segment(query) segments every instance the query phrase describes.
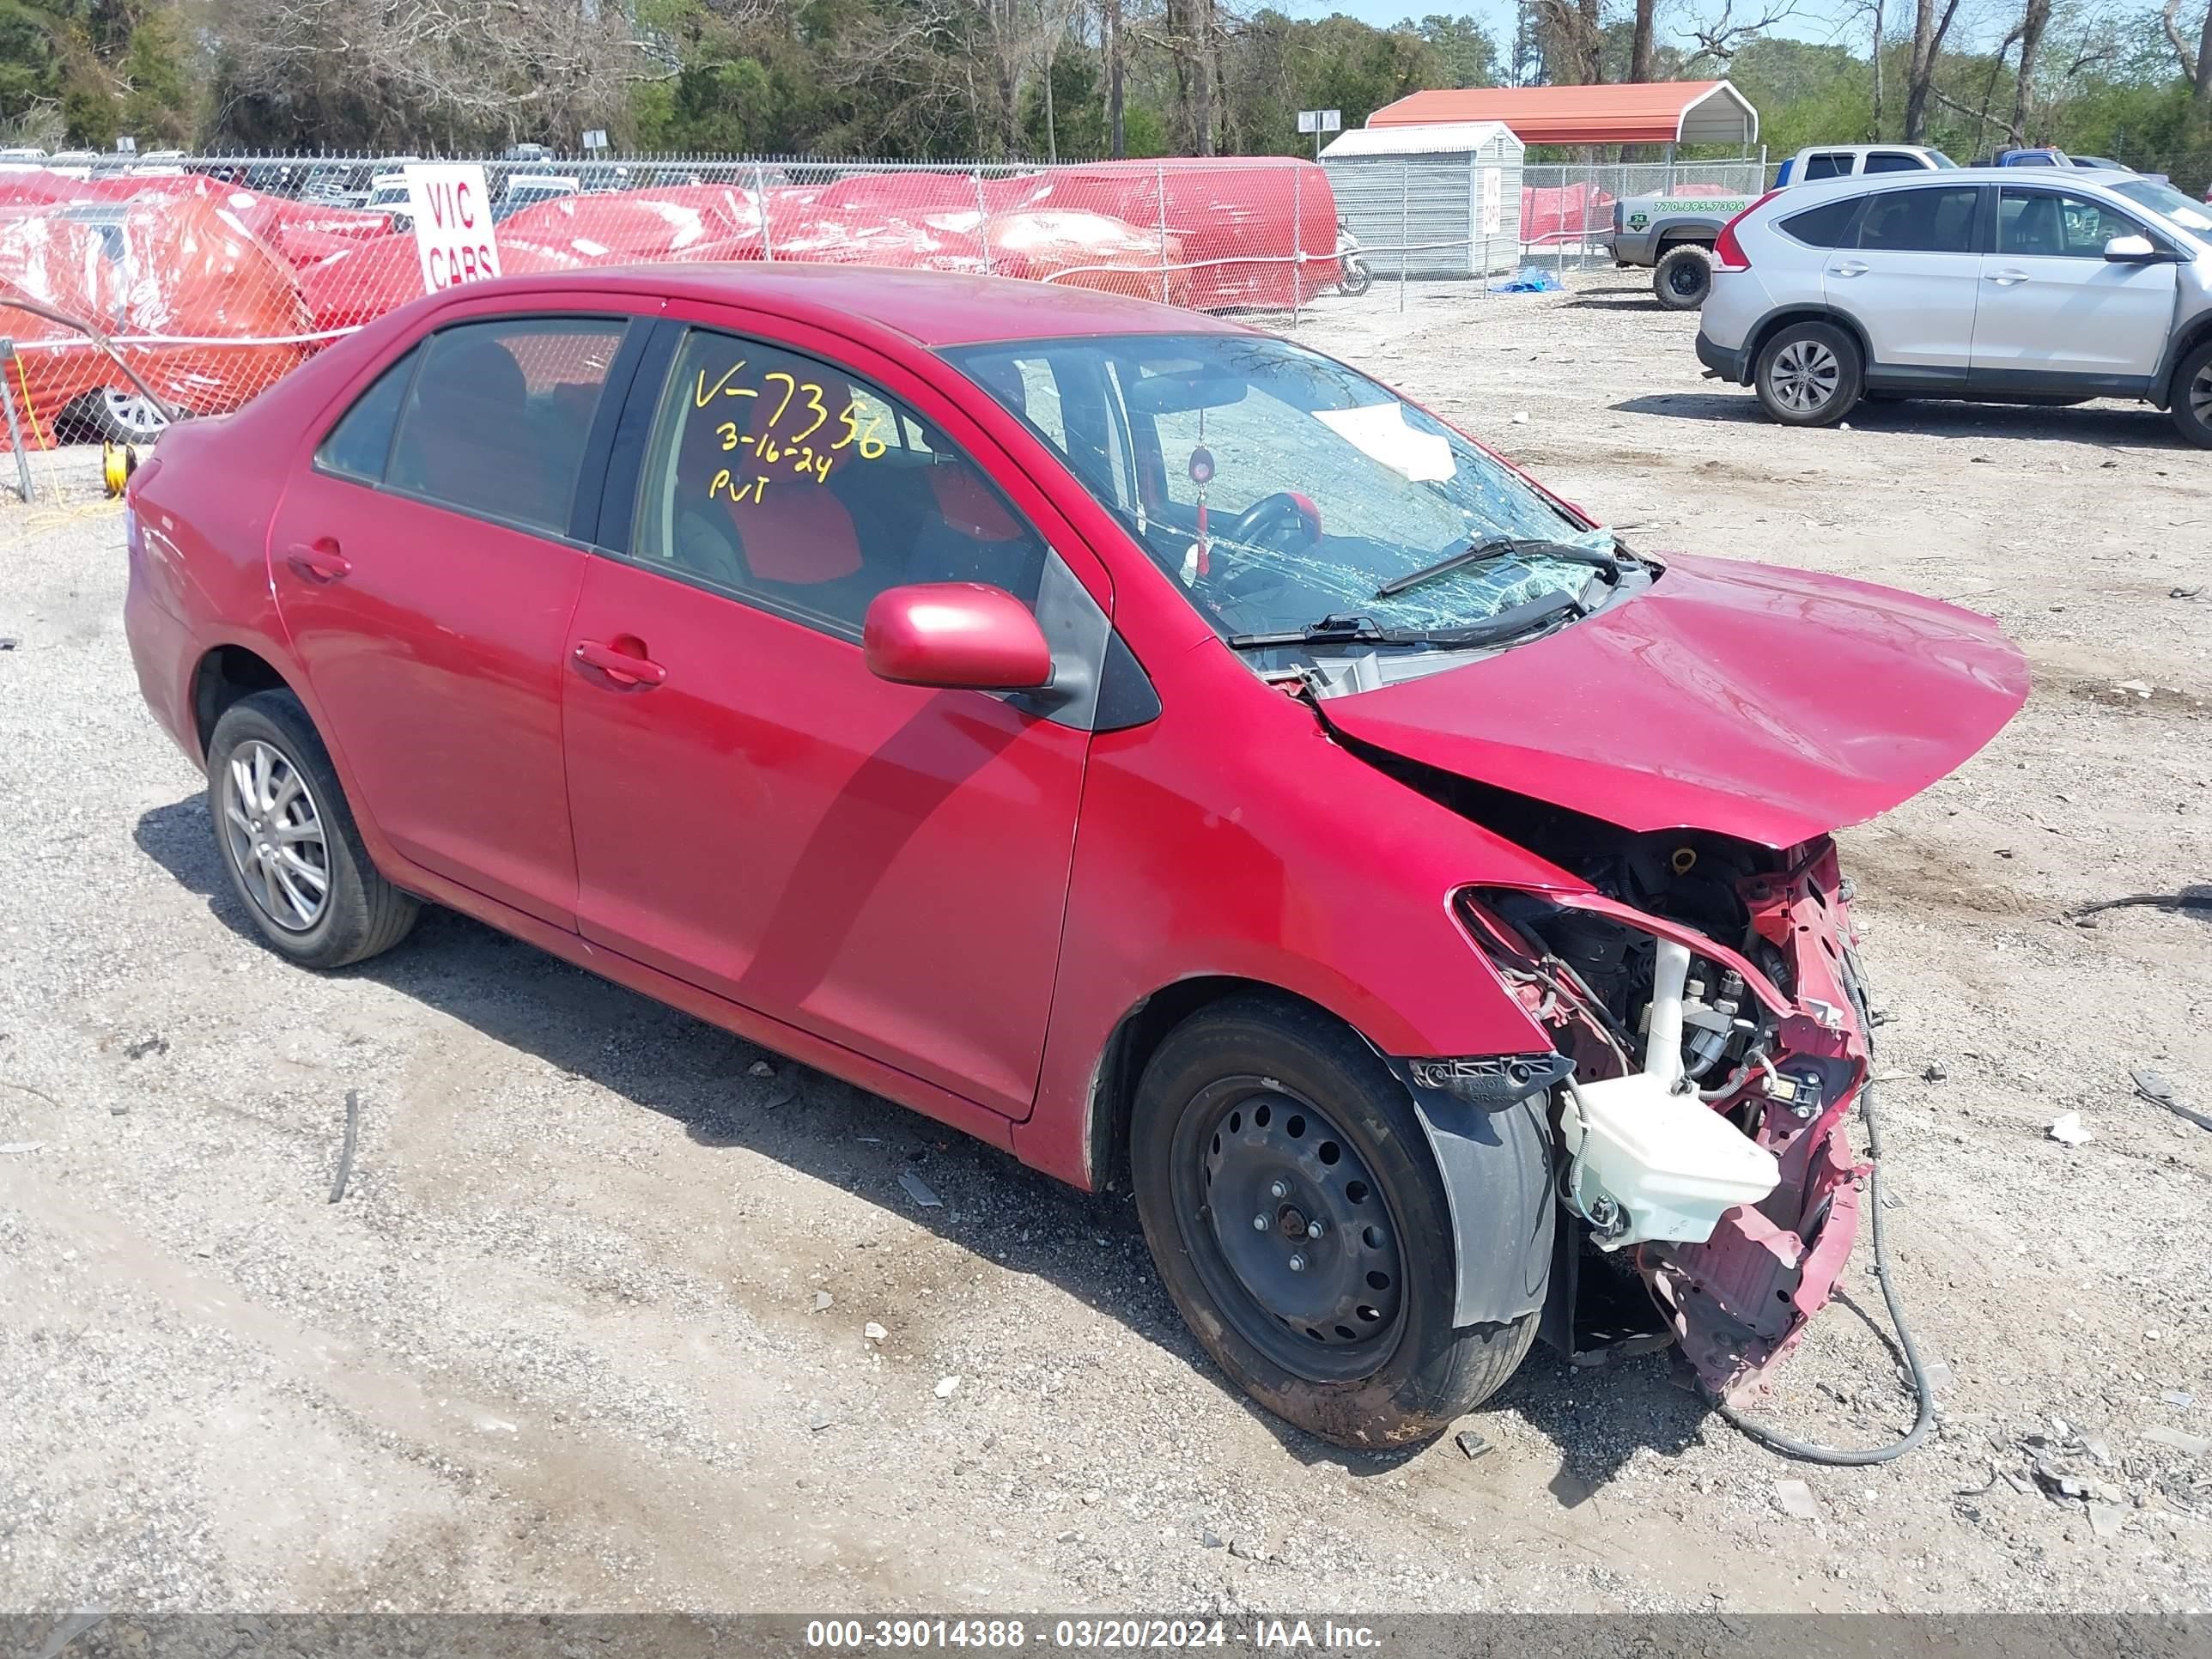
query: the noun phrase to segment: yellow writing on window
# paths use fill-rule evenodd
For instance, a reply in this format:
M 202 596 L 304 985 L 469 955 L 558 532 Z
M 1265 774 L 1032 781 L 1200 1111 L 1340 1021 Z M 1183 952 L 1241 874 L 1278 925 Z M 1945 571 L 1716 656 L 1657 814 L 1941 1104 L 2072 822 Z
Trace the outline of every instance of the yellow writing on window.
M 887 411 L 878 398 L 850 393 L 834 413 L 823 386 L 779 368 L 759 374 L 757 386 L 742 383 L 748 362 L 740 358 L 710 380 L 708 370 L 698 371 L 693 393 L 695 409 L 704 410 L 724 398 L 760 398 L 754 408 L 769 411 L 757 430 L 746 431 L 735 421 L 720 421 L 712 430 L 720 453 L 750 451 L 750 465 L 739 470 L 721 467 L 714 473 L 707 494 L 736 504 L 763 500 L 767 484 L 780 475 L 825 485 L 831 473 L 834 456 L 849 451 L 871 462 L 885 455 L 889 445 L 882 432 Z M 812 441 L 818 434 L 827 437 L 826 445 Z

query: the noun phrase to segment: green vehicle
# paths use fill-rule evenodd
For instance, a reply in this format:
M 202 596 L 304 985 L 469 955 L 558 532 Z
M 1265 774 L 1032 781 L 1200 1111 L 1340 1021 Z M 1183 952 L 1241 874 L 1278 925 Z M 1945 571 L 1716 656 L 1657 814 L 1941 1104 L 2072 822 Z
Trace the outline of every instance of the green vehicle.
M 1722 227 L 1759 197 L 1756 188 L 1747 194 L 1714 192 L 1711 186 L 1683 186 L 1675 190 L 1616 201 L 1609 243 L 1617 265 L 1651 267 L 1655 295 L 1664 307 L 1686 311 L 1700 309 L 1711 287 L 1711 251 Z M 1941 152 L 1918 145 L 1845 144 L 1808 147 L 1780 164 L 1774 186 L 1865 173 L 1949 169 L 1957 165 Z

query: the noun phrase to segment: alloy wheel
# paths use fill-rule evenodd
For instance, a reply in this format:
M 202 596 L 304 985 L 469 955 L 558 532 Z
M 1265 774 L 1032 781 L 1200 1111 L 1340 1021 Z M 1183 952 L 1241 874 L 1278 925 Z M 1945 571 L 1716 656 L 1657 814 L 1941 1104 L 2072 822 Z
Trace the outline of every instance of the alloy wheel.
M 2191 412 L 2201 425 L 2212 428 L 2212 361 L 2200 367 L 2191 380 L 2187 393 Z
M 228 757 L 222 797 L 223 844 L 247 895 L 270 921 L 288 932 L 302 933 L 314 927 L 328 906 L 331 879 L 330 852 L 321 817 L 304 775 L 287 756 L 270 744 L 256 738 L 240 743 Z
M 1769 371 L 1769 386 L 1778 402 L 1796 413 L 1811 414 L 1825 407 L 1834 397 L 1841 380 L 1841 367 L 1833 351 L 1817 339 L 1799 339 L 1787 343 L 1778 354 Z
M 1242 1336 L 1285 1370 L 1319 1382 L 1369 1376 L 1387 1357 L 1402 1327 L 1404 1273 L 1397 1227 L 1381 1188 L 1348 1139 L 1324 1113 L 1267 1078 L 1223 1079 L 1200 1093 L 1183 1115 L 1178 1129 L 1174 1187 L 1178 1218 L 1199 1273 Z
M 169 422 L 145 396 L 108 386 L 99 393 L 111 430 L 118 434 L 127 434 L 134 439 L 149 441 L 158 435 Z

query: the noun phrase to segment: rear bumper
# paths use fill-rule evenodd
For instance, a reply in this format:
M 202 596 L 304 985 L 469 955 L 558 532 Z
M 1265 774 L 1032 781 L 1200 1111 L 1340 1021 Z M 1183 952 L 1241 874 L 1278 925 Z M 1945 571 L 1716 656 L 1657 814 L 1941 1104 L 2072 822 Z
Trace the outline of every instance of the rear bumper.
M 191 629 L 156 595 L 143 557 L 133 550 L 124 611 L 125 631 L 143 698 L 159 725 L 192 763 L 203 765 L 191 702 L 191 682 L 197 655 Z
M 1695 351 L 1701 363 L 1730 383 L 1742 385 L 1749 383 L 1748 352 L 1741 348 L 1726 348 L 1717 343 L 1701 331 L 1695 338 Z

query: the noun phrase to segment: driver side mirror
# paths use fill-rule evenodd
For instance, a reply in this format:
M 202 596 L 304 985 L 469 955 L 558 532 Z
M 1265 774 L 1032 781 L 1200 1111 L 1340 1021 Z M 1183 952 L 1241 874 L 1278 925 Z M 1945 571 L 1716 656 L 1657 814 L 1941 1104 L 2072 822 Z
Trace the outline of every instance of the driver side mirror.
M 2124 234 L 2110 239 L 2104 246 L 2103 256 L 2107 262 L 2118 263 L 2144 264 L 2159 262 L 2162 257 L 2155 246 L 2148 237 L 2139 234 Z
M 1035 617 L 1018 599 L 1002 588 L 979 583 L 949 582 L 906 585 L 881 592 L 868 606 L 863 626 L 864 658 L 870 672 L 888 681 L 914 685 L 993 691 L 1034 690 L 1049 685 L 1054 673 L 1050 648 Z

